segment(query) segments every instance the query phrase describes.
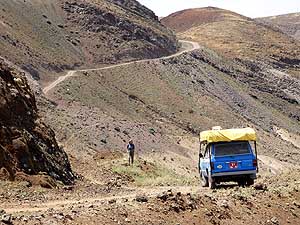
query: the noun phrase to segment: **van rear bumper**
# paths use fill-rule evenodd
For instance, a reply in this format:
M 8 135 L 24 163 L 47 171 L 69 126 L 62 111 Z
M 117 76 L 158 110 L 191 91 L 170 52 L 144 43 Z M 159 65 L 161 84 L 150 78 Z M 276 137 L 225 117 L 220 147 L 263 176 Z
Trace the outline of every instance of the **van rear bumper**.
M 251 176 L 252 179 L 256 179 L 256 175 L 257 171 L 255 170 L 249 170 L 245 171 L 240 171 L 226 172 L 212 173 L 212 177 L 234 176 L 241 176 L 246 175 Z

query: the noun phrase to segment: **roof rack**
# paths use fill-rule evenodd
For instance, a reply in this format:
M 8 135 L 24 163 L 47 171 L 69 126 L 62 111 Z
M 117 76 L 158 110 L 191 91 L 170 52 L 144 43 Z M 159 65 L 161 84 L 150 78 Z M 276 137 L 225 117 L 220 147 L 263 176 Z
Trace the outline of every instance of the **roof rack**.
M 223 129 L 225 130 L 219 129 L 215 129 L 201 132 L 200 135 L 200 142 L 213 143 L 218 142 L 222 142 L 241 141 L 256 141 L 257 139 L 256 133 L 254 129 L 250 128 L 241 128 L 239 129 Z

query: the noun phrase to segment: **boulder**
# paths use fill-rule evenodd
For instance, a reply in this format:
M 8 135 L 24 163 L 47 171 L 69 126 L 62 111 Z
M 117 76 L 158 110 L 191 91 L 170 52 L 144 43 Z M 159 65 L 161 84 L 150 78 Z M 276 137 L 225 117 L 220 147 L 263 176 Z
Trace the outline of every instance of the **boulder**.
M 135 200 L 138 202 L 145 202 L 143 203 L 148 202 L 148 197 L 144 195 L 140 195 L 142 196 L 136 196 Z

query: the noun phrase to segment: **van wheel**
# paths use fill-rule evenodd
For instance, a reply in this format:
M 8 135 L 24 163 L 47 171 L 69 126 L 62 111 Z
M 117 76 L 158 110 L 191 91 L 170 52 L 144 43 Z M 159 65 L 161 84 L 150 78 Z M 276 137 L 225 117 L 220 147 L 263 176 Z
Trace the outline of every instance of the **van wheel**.
M 201 170 L 200 174 L 201 178 L 201 183 L 202 187 L 208 187 L 208 178 L 204 176 L 204 172 L 203 174 Z
M 239 180 L 238 182 L 238 186 L 243 187 L 246 185 L 246 181 L 242 180 Z
M 216 188 L 216 184 L 215 180 L 211 175 L 210 173 L 209 175 L 208 182 L 210 190 L 211 189 L 215 189 Z
M 250 178 L 248 178 L 246 182 L 246 186 L 250 186 L 254 184 L 254 179 Z

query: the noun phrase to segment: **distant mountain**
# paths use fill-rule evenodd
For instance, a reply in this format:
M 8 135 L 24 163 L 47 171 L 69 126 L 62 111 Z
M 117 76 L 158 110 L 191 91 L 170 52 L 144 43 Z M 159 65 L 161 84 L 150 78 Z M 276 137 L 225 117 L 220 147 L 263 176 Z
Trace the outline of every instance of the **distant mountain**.
M 215 50 L 224 55 L 231 58 L 236 58 L 244 60 L 257 60 L 269 63 L 280 68 L 290 69 L 292 73 L 299 77 L 300 69 L 300 44 L 292 38 L 284 34 L 277 29 L 241 15 L 223 9 L 208 7 L 209 8 L 191 9 L 182 11 L 172 14 L 161 21 L 164 24 L 177 32 L 178 36 L 196 41 L 203 45 Z
M 290 13 L 292 14 L 288 14 L 275 16 L 268 17 L 258 18 L 256 20 L 275 27 L 279 29 L 285 33 L 293 37 L 298 40 L 300 40 L 300 13 Z
M 184 32 L 194 27 L 196 27 L 205 24 L 214 22 L 218 22 L 226 20 L 248 20 L 248 18 L 233 12 L 226 10 L 213 7 L 204 7 L 206 8 L 202 8 L 188 9 L 176 12 L 166 17 L 162 18 L 162 23 L 170 27 L 178 33 Z
M 102 64 L 113 64 L 117 62 L 156 57 L 170 54 L 176 51 L 177 43 L 174 35 L 160 23 L 154 13 L 134 0 L 77 0 L 44 0 L 18 1 L 2 0 L 0 6 L 1 17 L 0 22 L 0 46 L 1 56 L 11 61 L 30 73 L 37 79 L 48 80 L 49 74 L 58 73 L 64 70 L 80 67 L 91 67 Z

